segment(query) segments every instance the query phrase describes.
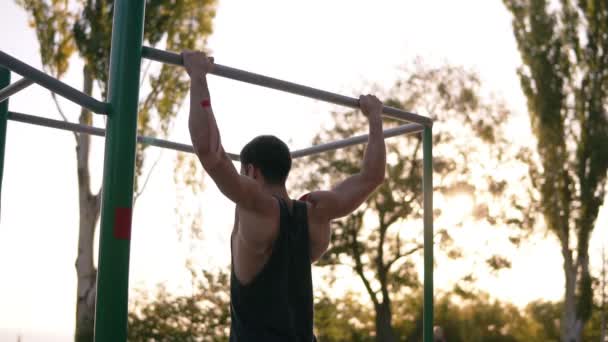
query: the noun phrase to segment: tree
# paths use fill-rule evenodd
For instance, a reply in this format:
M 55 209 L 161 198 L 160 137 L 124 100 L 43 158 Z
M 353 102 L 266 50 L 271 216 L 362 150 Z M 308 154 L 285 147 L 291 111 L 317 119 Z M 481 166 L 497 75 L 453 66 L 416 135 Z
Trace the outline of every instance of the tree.
M 525 309 L 526 315 L 540 327 L 537 331 L 537 337 L 541 337 L 546 341 L 558 341 L 560 338 L 559 320 L 560 314 L 563 310 L 563 303 L 555 303 L 538 300 L 528 304 Z
M 545 338 L 538 324 L 523 314 L 514 305 L 490 298 L 486 292 L 477 292 L 463 297 L 459 296 L 458 291 L 454 291 L 438 298 L 436 306 L 436 325 L 441 327 L 442 333 L 446 341 L 455 342 L 471 342 L 475 341 L 494 342 L 545 342 L 550 340 Z
M 605 342 L 608 336 L 606 332 L 606 296 L 606 268 L 608 261 L 605 254 L 605 248 L 603 245 L 602 250 L 601 260 L 602 259 L 601 273 L 599 281 L 600 293 L 600 303 L 599 307 L 600 325 L 600 342 Z
M 511 197 L 505 180 L 493 172 L 501 163 L 515 159 L 514 149 L 506 141 L 503 130 L 510 112 L 499 103 L 485 101 L 480 95 L 480 82 L 475 74 L 456 67 L 428 68 L 419 63 L 389 93 L 387 102 L 396 107 L 414 109 L 437 119 L 434 128 L 434 151 L 435 193 L 447 198 L 458 195 L 479 198 L 481 202 L 472 201 L 471 215 L 496 225 L 518 225 L 530 216 L 524 211 L 518 217 L 511 217 L 489 198 Z M 413 256 L 422 251 L 421 228 L 422 168 L 420 135 L 412 135 L 387 141 L 387 177 L 382 186 L 353 214 L 332 224 L 331 246 L 318 265 L 333 267 L 344 265 L 351 268 L 362 282 L 374 309 L 375 317 L 375 335 L 377 341 L 397 341 L 392 314 L 392 298 L 405 292 L 411 295 L 420 285 Z M 308 158 L 299 172 L 313 177 L 296 185 L 301 189 L 313 189 L 326 188 L 359 171 L 365 148 L 358 146 Z M 367 130 L 365 118 L 355 112 L 334 113 L 335 126 L 324 129 L 315 139 L 315 143 L 342 139 Z M 447 227 L 438 227 L 436 235 L 437 242 L 448 256 L 455 258 L 463 252 L 453 245 Z M 489 264 L 498 267 L 508 266 L 508 261 L 496 255 Z M 442 209 L 438 208 L 436 214 L 441 216 Z M 415 340 L 417 332 L 408 339 Z M 452 222 L 455 228 L 460 224 Z
M 584 326 L 591 316 L 593 297 L 588 250 L 589 240 L 606 193 L 606 177 L 608 166 L 608 121 L 607 113 L 608 91 L 608 2 L 593 0 L 585 1 L 503 0 L 506 6 L 513 16 L 513 29 L 523 64 L 518 71 L 522 89 L 527 99 L 529 116 L 536 143 L 536 151 L 527 158 L 534 186 L 538 193 L 535 197 L 540 207 L 547 230 L 555 234 L 561 246 L 565 279 L 564 305 L 561 320 L 561 340 L 565 342 L 581 341 Z
M 46 72 L 60 79 L 68 70 L 70 59 L 76 51 L 84 62 L 82 91 L 88 95 L 92 95 L 95 85 L 105 100 L 108 73 L 113 11 L 113 0 L 79 0 L 75 1 L 61 0 L 15 0 L 29 14 L 31 25 L 35 30 L 39 41 L 42 64 Z M 75 265 L 77 274 L 77 296 L 75 341 L 92 341 L 93 335 L 97 271 L 93 261 L 93 242 L 100 211 L 100 189 L 91 189 L 89 158 L 91 140 L 89 135 L 74 133 L 76 149 L 79 207 L 78 253 Z M 144 31 L 144 42 L 152 46 L 163 43 L 169 50 L 194 49 L 203 49 L 206 41 L 212 30 L 212 20 L 215 14 L 215 0 L 196 1 L 192 0 L 147 0 L 146 5 Z M 149 64 L 143 68 L 142 83 L 147 85 L 148 93 L 141 101 L 139 107 L 138 135 L 166 135 L 188 89 L 188 83 L 182 72 L 165 64 L 158 70 L 151 68 Z M 144 168 L 145 146 L 140 144 L 137 148 L 136 163 L 136 177 L 141 176 Z M 91 124 L 93 120 L 92 113 L 83 108 L 78 115 L 78 121 L 83 124 Z M 52 96 L 62 117 L 67 120 L 58 100 Z M 135 187 L 137 197 L 143 189 L 136 180 Z
M 229 336 L 230 306 L 230 299 L 229 286 L 230 276 L 227 272 L 218 271 L 217 273 L 207 272 L 200 274 L 193 273 L 192 284 L 192 294 L 178 296 L 170 294 L 163 286 L 159 286 L 153 300 L 149 300 L 148 296 L 144 293 L 132 303 L 128 319 L 128 340 L 134 342 L 165 341 L 169 342 L 176 341 L 201 341 L 217 342 L 228 341 Z
M 369 342 L 373 341 L 374 322 L 373 311 L 370 306 L 362 302 L 359 294 L 349 292 L 339 297 L 332 297 L 327 291 L 320 291 L 315 294 L 314 315 L 314 322 L 315 334 L 319 341 L 328 342 L 350 341 L 355 342 Z
M 606 330 L 606 316 L 605 318 L 606 312 L 606 289 L 607 285 L 606 278 L 606 266 L 608 262 L 605 253 L 605 249 L 603 246 L 602 251 L 602 267 L 600 287 L 601 296 L 600 313 L 600 317 L 601 323 L 600 330 L 601 342 L 606 342 L 606 338 L 608 337 Z

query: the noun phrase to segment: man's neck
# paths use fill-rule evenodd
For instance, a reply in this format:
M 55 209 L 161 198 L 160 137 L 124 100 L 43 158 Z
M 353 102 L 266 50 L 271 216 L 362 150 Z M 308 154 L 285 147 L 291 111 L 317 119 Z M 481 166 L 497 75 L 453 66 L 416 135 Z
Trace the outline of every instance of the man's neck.
M 265 185 L 264 188 L 265 192 L 266 192 L 274 196 L 281 198 L 285 200 L 289 200 L 289 196 L 284 185 Z

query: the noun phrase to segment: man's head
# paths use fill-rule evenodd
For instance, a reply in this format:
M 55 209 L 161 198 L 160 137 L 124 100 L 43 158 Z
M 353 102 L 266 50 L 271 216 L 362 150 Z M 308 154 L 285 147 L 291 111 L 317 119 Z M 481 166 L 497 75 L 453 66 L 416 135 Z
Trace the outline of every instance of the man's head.
M 263 176 L 263 181 L 269 185 L 284 185 L 291 167 L 291 156 L 288 146 L 282 141 L 275 136 L 267 135 L 263 135 L 255 138 L 244 146 L 240 154 L 241 168 L 242 172 L 255 178 L 259 175 Z

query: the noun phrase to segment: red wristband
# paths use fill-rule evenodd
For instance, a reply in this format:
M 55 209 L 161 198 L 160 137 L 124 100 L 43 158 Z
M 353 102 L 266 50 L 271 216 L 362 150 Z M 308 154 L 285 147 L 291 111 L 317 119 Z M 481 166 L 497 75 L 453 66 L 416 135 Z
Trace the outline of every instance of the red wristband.
M 211 105 L 210 100 L 207 99 L 200 102 L 201 106 L 205 108 L 206 107 L 210 107 Z

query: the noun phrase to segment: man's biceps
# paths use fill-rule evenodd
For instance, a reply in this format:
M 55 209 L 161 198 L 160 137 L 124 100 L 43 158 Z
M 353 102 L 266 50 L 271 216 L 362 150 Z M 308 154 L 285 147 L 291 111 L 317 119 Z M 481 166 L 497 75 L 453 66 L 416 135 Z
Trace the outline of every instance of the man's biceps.
M 331 196 L 327 196 L 324 201 L 319 203 L 316 207 L 319 213 L 319 221 L 328 221 L 339 217 L 344 216 L 343 213 L 346 209 L 348 205 L 345 198 L 343 198 L 338 194 Z
M 331 209 L 336 207 L 340 202 L 340 194 L 334 191 L 318 191 L 320 192 L 313 193 L 310 199 L 313 206 L 319 209 Z

